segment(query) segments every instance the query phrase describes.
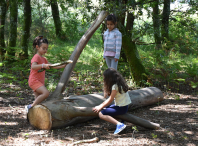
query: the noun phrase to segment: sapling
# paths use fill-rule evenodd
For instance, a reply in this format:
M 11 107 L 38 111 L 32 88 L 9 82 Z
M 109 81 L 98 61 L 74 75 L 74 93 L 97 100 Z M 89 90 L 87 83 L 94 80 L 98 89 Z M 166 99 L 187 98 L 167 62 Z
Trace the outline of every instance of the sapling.
M 136 126 L 134 126 L 132 127 L 133 131 L 132 135 L 133 139 L 135 137 L 133 136 L 136 130 L 138 133 L 138 130 Z

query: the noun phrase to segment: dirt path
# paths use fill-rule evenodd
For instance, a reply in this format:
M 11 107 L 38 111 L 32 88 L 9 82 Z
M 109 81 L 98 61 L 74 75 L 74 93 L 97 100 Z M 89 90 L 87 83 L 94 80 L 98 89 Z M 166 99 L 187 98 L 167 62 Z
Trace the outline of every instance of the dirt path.
M 82 143 L 78 145 L 84 145 L 101 146 L 110 145 L 114 146 L 123 145 L 129 146 L 130 145 L 142 145 L 146 146 L 149 145 L 162 146 L 171 145 L 175 146 L 179 145 L 192 146 L 198 146 L 198 97 L 189 95 L 175 94 L 174 93 L 166 95 L 165 100 L 160 103 L 150 106 L 139 108 L 129 112 L 129 113 L 160 124 L 162 128 L 158 130 L 149 130 L 126 122 L 127 128 L 118 135 L 113 135 L 116 126 L 98 119 L 95 119 L 87 122 L 59 129 L 55 129 L 50 131 L 34 129 L 26 120 L 26 116 L 24 106 L 34 100 L 33 99 L 32 91 L 26 90 L 25 91 L 16 86 L 13 85 L 9 87 L 17 90 L 14 92 L 6 89 L 0 91 L 0 145 L 32 145 L 36 146 L 45 145 L 58 145 L 62 146 L 67 145 L 72 145 L 73 142 L 85 139 L 91 139 L 95 137 L 99 137 L 99 142 L 95 143 Z

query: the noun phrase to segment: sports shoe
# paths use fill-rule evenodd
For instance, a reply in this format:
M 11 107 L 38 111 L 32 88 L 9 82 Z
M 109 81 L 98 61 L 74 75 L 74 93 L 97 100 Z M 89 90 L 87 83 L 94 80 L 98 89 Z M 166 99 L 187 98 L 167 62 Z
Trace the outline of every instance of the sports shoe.
M 117 124 L 116 129 L 114 133 L 115 134 L 117 134 L 126 128 L 126 125 L 122 123 L 123 124 Z
M 31 104 L 30 104 L 26 106 L 25 105 L 25 109 L 28 114 L 30 108 L 32 108 Z

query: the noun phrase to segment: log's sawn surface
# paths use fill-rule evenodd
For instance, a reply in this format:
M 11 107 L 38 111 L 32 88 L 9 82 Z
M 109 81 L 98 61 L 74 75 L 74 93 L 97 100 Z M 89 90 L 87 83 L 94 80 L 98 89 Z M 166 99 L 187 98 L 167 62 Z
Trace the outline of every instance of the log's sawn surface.
M 103 97 L 103 93 L 99 93 L 101 94 L 91 94 L 79 96 L 65 97 L 64 99 L 47 101 L 41 105 L 37 105 L 30 109 L 28 115 L 28 119 L 31 125 L 39 129 L 43 129 L 47 130 L 60 127 L 72 125 L 79 123 L 84 122 L 97 117 L 99 115 L 92 111 L 92 108 L 100 104 L 105 100 L 107 100 Z M 129 94 L 132 102 L 129 106 L 129 110 L 133 110 L 135 108 L 154 104 L 159 102 L 163 100 L 164 98 L 162 92 L 158 88 L 154 87 L 148 87 L 150 88 L 145 88 L 137 90 L 129 91 Z M 153 123 L 127 113 L 128 114 L 117 116 L 116 117 L 140 126 L 151 129 L 157 129 L 161 126 L 159 124 Z

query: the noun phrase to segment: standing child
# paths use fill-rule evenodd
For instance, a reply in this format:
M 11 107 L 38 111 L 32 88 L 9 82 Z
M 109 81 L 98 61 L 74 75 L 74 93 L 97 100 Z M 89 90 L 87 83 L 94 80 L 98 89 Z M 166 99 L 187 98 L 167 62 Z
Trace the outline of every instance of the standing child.
M 117 70 L 118 61 L 120 56 L 121 49 L 122 43 L 122 35 L 120 31 L 116 28 L 117 20 L 115 15 L 112 14 L 107 16 L 106 23 L 108 29 L 105 32 L 103 37 L 104 41 L 104 52 L 103 57 L 106 61 L 108 68 L 113 68 Z
M 116 70 L 112 68 L 108 68 L 103 74 L 104 78 L 104 96 L 106 99 L 108 94 L 109 95 L 111 96 L 101 104 L 93 108 L 93 111 L 100 114 L 99 115 L 100 119 L 110 122 L 118 126 L 116 128 L 114 134 L 117 134 L 123 130 L 126 126 L 126 125 L 117 121 L 113 116 L 125 114 L 128 110 L 128 106 L 131 102 L 131 100 L 127 91 L 128 91 L 128 86 L 125 81 L 121 74 Z M 114 99 L 115 104 L 109 105 L 111 104 Z
M 34 39 L 33 44 L 33 48 L 36 52 L 31 61 L 31 69 L 29 78 L 28 82 L 30 87 L 34 92 L 35 97 L 35 101 L 33 103 L 26 106 L 25 107 L 27 111 L 32 107 L 40 103 L 44 100 L 49 96 L 49 92 L 45 86 L 44 84 L 45 80 L 45 70 L 41 72 L 38 71 L 41 69 L 50 69 L 51 62 L 50 64 L 44 56 L 48 49 L 48 40 L 42 36 L 38 36 Z M 56 68 L 56 69 L 65 67 L 67 65 L 61 65 L 63 66 L 53 67 L 51 68 Z

